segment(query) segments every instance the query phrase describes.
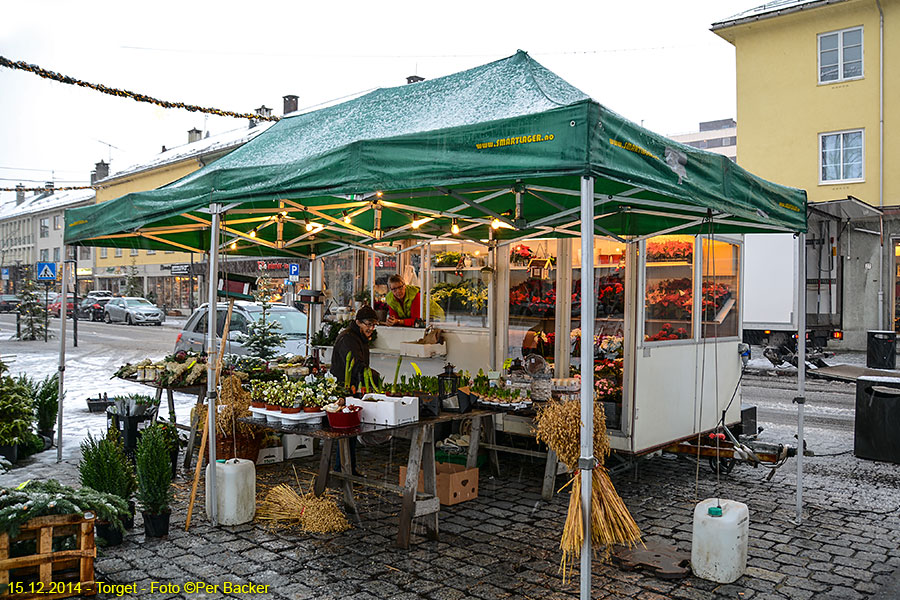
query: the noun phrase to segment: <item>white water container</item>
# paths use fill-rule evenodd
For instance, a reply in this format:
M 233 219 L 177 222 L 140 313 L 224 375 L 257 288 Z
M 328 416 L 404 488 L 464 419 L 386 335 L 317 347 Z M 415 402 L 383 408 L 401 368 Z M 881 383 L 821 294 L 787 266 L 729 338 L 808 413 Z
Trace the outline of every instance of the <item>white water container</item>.
M 219 525 L 238 525 L 252 521 L 255 515 L 255 466 L 252 460 L 241 459 L 228 459 L 230 460 L 215 463 L 216 473 L 217 517 Z M 210 516 L 211 508 L 210 477 L 212 465 L 207 465 L 206 474 L 206 500 L 205 505 L 207 516 Z
M 691 561 L 693 573 L 700 578 L 720 583 L 732 583 L 742 576 L 746 568 L 749 530 L 749 513 L 747 505 L 735 501 L 720 499 L 707 499 L 700 502 L 694 509 Z

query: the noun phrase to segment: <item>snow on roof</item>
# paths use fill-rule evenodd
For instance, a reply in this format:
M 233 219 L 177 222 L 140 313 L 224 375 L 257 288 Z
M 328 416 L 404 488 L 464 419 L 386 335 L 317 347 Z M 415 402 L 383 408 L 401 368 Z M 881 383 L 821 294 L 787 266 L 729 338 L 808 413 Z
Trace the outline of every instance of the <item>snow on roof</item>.
M 66 208 L 76 204 L 92 201 L 96 194 L 91 188 L 84 190 L 56 191 L 51 194 L 39 193 L 25 199 L 23 203 L 17 206 L 13 200 L 0 206 L 0 220 L 17 217 L 40 212 L 62 208 Z
M 712 30 L 729 27 L 751 21 L 774 17 L 789 13 L 825 5 L 847 1 L 845 0 L 774 0 L 757 7 L 749 9 L 730 17 L 712 24 Z
M 194 157 L 206 155 L 229 149 L 235 148 L 249 141 L 268 129 L 274 122 L 258 122 L 254 128 L 242 127 L 200 139 L 200 140 L 165 150 L 147 162 L 132 165 L 105 178 L 96 182 L 98 184 L 146 170 L 157 168 L 166 164 L 175 163 Z

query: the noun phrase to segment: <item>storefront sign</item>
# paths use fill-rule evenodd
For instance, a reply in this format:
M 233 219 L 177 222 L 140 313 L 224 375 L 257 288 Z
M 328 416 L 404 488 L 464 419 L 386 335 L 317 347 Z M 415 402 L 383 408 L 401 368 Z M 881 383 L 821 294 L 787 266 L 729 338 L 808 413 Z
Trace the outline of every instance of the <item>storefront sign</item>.
M 397 263 L 395 258 L 391 257 L 374 256 L 374 263 L 376 268 L 396 268 Z
M 171 264 L 171 275 L 186 275 L 190 274 L 190 264 Z
M 257 261 L 257 266 L 259 271 L 272 270 L 285 270 L 289 269 L 290 263 L 271 262 L 261 261 Z
M 82 268 L 80 267 L 76 269 L 76 275 L 79 276 L 92 276 L 93 274 L 93 269 L 89 267 Z

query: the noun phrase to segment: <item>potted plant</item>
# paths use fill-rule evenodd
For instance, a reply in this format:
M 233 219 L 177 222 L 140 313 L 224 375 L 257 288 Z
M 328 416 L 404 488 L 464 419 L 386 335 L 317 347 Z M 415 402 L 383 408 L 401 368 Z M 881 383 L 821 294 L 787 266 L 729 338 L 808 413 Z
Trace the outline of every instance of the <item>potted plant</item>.
M 165 436 L 170 458 L 173 480 L 177 474 L 177 465 L 181 442 L 176 425 L 173 419 L 169 421 L 158 421 L 157 426 L 162 429 Z
M 32 400 L 34 404 L 37 428 L 38 434 L 53 440 L 58 411 L 59 387 L 58 373 L 43 379 L 40 383 L 36 383 L 32 388 Z
M 18 446 L 25 443 L 30 438 L 33 415 L 33 410 L 27 387 L 12 377 L 4 376 L 5 366 L 0 362 L 0 456 L 4 457 L 11 463 L 16 463 L 18 456 Z
M 136 454 L 137 497 L 141 507 L 146 537 L 162 537 L 168 535 L 169 521 L 171 512 L 169 506 L 173 496 L 171 488 L 172 476 L 170 464 L 169 447 L 166 434 L 162 427 L 155 425 L 144 430 L 142 435 L 138 441 Z
M 81 443 L 82 458 L 78 466 L 81 485 L 97 491 L 115 495 L 128 503 L 128 514 L 125 518 L 124 528 L 132 529 L 135 507 L 132 497 L 136 488 L 134 469 L 131 462 L 127 460 L 121 437 L 116 430 L 109 430 L 105 438 L 94 438 L 90 433 Z M 97 525 L 97 535 L 106 540 L 108 545 L 115 545 L 122 542 L 122 532 L 107 522 L 99 521 Z

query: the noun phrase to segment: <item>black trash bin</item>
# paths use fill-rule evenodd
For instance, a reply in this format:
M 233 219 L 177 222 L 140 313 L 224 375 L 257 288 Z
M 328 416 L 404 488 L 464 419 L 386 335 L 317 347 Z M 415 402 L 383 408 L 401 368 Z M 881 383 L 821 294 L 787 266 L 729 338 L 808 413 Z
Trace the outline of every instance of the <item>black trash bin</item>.
M 900 429 L 900 378 L 886 377 L 868 377 L 864 376 L 857 379 L 855 428 L 854 435 L 854 455 L 861 458 L 900 464 L 900 437 L 897 433 Z
M 876 330 L 872 331 L 868 331 L 867 342 L 867 368 L 895 370 L 896 366 L 896 333 L 893 331 L 885 331 Z
M 123 416 L 118 414 L 115 406 L 111 406 L 106 409 L 108 430 L 113 429 L 118 430 L 121 437 L 126 455 L 130 458 L 134 460 L 138 439 L 140 435 L 140 431 L 150 426 L 155 418 L 155 413 L 133 416 L 127 415 Z

